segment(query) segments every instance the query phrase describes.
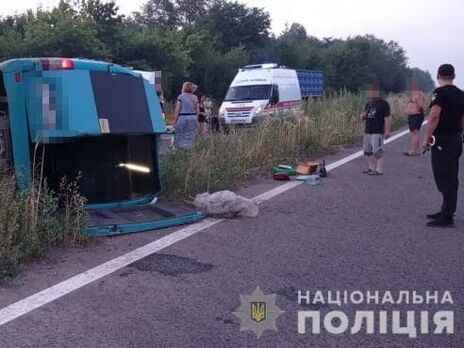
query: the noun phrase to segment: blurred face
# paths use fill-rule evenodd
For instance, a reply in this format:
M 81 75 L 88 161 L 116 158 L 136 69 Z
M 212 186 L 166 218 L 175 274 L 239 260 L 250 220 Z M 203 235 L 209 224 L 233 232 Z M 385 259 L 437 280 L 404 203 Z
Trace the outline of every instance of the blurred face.
M 366 96 L 370 99 L 380 98 L 380 90 L 376 88 L 371 87 L 366 90 Z
M 411 91 L 413 94 L 421 91 L 420 84 L 417 80 L 414 79 L 411 84 Z

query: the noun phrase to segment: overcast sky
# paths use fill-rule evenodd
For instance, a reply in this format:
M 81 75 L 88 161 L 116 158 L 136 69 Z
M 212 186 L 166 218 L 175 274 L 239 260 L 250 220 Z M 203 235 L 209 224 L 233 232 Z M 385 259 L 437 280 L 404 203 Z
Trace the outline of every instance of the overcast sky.
M 270 13 L 273 23 L 272 28 L 275 33 L 280 33 L 285 27 L 286 23 L 290 24 L 296 22 L 303 24 L 309 34 L 320 38 L 327 37 L 341 38 L 369 33 L 388 41 L 394 40 L 400 43 L 405 49 L 409 58 L 409 65 L 430 71 L 435 79 L 436 69 L 442 63 L 448 62 L 455 65 L 458 77 L 456 84 L 464 89 L 464 0 L 318 0 L 239 0 L 250 6 L 262 7 Z M 30 8 L 36 8 L 40 3 L 45 8 L 58 4 L 59 0 L 0 0 L 0 16 L 12 14 L 16 11 L 22 12 Z M 115 0 L 122 12 L 128 14 L 139 9 L 146 0 Z

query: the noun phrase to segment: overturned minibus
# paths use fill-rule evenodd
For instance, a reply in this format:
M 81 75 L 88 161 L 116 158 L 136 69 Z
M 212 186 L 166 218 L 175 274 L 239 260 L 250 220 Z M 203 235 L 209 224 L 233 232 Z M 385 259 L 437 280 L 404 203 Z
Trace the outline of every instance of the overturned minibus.
M 139 73 L 115 64 L 82 59 L 54 58 L 26 58 L 11 60 L 0 63 L 0 166 L 14 168 L 19 187 L 26 187 L 31 181 L 34 159 L 39 149 L 43 156 L 43 173 L 50 187 L 57 190 L 63 177 L 77 179 L 81 193 L 87 198 L 87 207 L 89 214 L 88 233 L 95 235 L 109 235 L 145 231 L 198 221 L 203 218 L 202 213 L 182 204 L 154 203 L 161 189 L 159 153 L 160 136 L 167 131 L 155 90 Z

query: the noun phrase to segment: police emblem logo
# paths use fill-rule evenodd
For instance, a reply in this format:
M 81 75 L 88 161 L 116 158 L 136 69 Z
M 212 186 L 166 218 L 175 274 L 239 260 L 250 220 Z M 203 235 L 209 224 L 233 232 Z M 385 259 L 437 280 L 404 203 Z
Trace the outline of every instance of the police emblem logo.
M 249 330 L 254 332 L 259 339 L 266 330 L 270 330 L 277 331 L 276 321 L 279 316 L 284 313 L 276 304 L 276 295 L 266 295 L 257 287 L 255 291 L 250 295 L 240 295 L 241 306 L 232 314 L 234 314 L 241 319 L 241 331 Z
M 262 322 L 262 321 L 266 320 L 267 312 L 267 303 L 265 302 L 251 302 L 250 315 L 252 320 L 258 323 Z

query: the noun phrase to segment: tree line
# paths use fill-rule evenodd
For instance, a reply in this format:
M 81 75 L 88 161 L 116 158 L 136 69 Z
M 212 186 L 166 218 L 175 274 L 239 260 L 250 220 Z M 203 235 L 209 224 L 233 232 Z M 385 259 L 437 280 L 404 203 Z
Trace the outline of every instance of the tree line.
M 384 91 L 397 93 L 405 90 L 412 76 L 417 78 L 425 91 L 433 89 L 434 83 L 429 73 L 420 69 L 408 67 L 408 61 L 405 50 L 395 41 L 387 42 L 372 35 L 358 36 L 345 39 L 319 38 L 309 35 L 303 26 L 297 23 L 290 24 L 280 35 L 271 34 L 271 16 L 263 9 L 225 0 L 148 0 L 140 10 L 128 16 L 121 14 L 115 1 L 105 2 L 98 0 L 61 0 L 57 6 L 49 10 L 37 9 L 0 18 L 0 61 L 18 57 L 39 57 L 50 56 L 79 57 L 109 61 L 141 70 L 161 70 L 163 74 L 163 89 L 168 100 L 178 93 L 183 81 L 189 79 L 199 85 L 201 91 L 219 99 L 223 97 L 238 68 L 247 64 L 274 62 L 294 68 L 323 70 L 325 77 L 327 93 L 344 89 L 356 92 L 369 82 L 377 82 Z

